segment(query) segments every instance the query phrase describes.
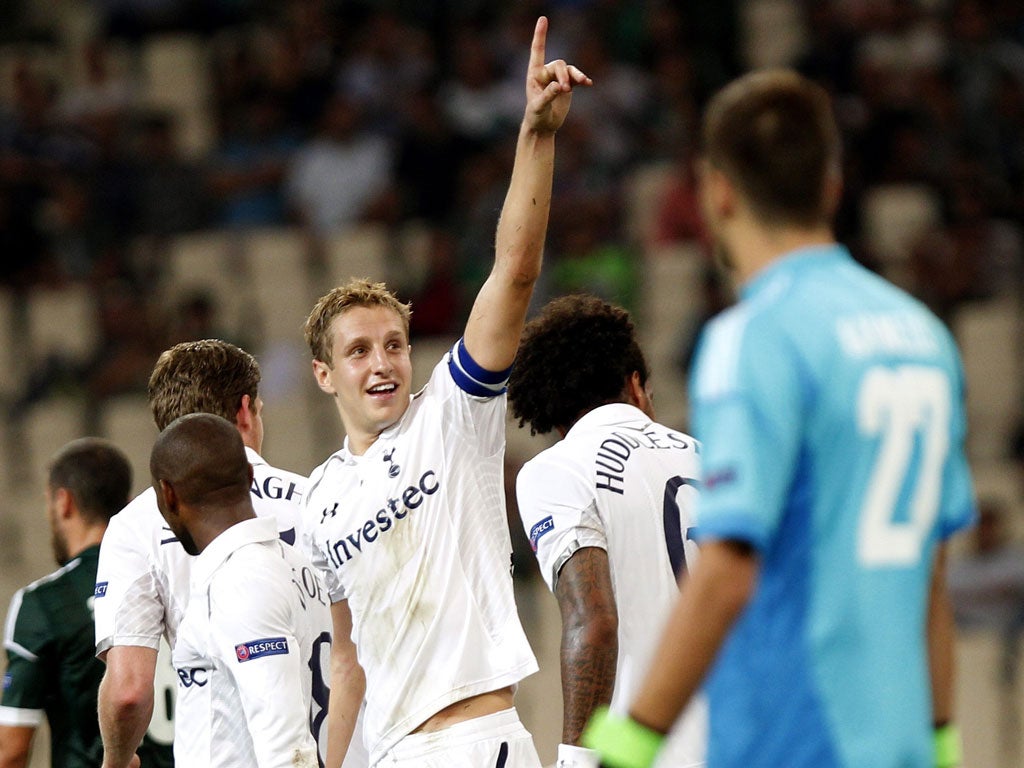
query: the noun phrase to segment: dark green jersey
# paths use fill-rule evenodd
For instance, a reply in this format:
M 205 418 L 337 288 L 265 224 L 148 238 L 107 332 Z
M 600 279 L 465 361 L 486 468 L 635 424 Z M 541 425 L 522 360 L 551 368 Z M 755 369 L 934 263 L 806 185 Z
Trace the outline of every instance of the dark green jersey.
M 5 635 L 7 666 L 0 703 L 0 725 L 38 726 L 45 713 L 51 732 L 51 759 L 53 768 L 95 768 L 102 763 L 102 745 L 98 726 L 97 690 L 104 671 L 104 664 L 95 658 L 92 608 L 99 546 L 87 549 L 59 570 L 18 591 L 12 600 L 7 619 Z M 157 745 L 148 739 L 138 750 L 144 766 L 156 768 L 173 765 L 171 745 Z

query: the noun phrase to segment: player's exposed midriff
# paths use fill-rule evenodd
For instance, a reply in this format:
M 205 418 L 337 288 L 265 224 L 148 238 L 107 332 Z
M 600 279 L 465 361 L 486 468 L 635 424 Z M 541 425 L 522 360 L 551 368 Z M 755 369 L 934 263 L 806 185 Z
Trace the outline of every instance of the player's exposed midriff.
M 514 706 L 514 698 L 513 687 L 509 686 L 498 690 L 476 695 L 451 704 L 437 712 L 414 729 L 412 733 L 439 731 L 461 722 L 507 710 Z

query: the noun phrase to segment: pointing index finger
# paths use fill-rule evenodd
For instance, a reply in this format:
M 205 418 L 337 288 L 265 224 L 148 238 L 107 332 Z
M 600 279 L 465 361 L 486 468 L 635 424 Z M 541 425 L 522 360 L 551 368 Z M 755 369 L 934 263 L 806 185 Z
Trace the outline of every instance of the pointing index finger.
M 532 70 L 544 66 L 545 60 L 546 36 L 548 25 L 548 19 L 544 16 L 540 16 L 537 21 L 531 46 L 530 60 L 529 65 Z

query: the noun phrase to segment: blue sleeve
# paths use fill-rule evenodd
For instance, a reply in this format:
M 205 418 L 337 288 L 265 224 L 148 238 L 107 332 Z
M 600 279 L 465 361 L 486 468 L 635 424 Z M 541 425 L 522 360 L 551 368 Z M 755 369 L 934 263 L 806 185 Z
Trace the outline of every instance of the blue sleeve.
M 967 428 L 965 410 L 963 373 L 957 358 L 956 364 L 959 390 L 953 399 L 952 408 L 949 453 L 943 475 L 942 492 L 938 525 L 938 537 L 944 541 L 958 531 L 973 524 L 976 516 L 975 496 L 965 446 Z
M 739 307 L 711 324 L 700 344 L 691 387 L 695 436 L 701 441 L 705 486 L 698 503 L 698 540 L 733 539 L 744 541 L 762 551 L 768 547 L 783 516 L 787 494 L 796 470 L 801 439 L 804 389 L 796 352 L 782 332 L 763 317 L 752 318 Z

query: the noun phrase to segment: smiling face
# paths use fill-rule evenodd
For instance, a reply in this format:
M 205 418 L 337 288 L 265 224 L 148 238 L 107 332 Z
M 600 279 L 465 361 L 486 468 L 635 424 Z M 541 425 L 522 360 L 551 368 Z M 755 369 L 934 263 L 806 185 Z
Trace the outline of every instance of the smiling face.
M 330 323 L 331 349 L 331 365 L 319 360 L 313 360 L 314 373 L 320 389 L 334 396 L 349 439 L 349 449 L 356 454 L 363 454 L 382 431 L 397 422 L 409 406 L 412 374 L 408 339 L 403 319 L 392 309 L 381 306 L 354 306 L 336 316 Z

